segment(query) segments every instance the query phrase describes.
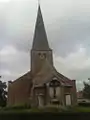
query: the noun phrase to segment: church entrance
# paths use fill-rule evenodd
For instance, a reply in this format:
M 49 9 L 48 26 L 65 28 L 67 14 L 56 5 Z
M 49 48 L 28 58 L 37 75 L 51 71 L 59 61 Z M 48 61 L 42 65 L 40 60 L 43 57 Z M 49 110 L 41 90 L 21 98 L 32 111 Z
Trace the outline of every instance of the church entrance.
M 60 101 L 60 91 L 61 93 L 60 88 L 60 82 L 56 79 L 58 78 L 53 78 L 53 79 L 49 84 L 49 92 L 51 101 L 50 99 L 51 106 L 52 105 L 57 106 L 58 105 L 59 107 Z
M 65 95 L 66 105 L 66 106 L 70 106 L 71 104 L 71 95 L 69 94 L 67 95 Z
M 44 105 L 44 99 L 43 95 L 38 95 L 38 105 L 39 107 L 43 107 Z

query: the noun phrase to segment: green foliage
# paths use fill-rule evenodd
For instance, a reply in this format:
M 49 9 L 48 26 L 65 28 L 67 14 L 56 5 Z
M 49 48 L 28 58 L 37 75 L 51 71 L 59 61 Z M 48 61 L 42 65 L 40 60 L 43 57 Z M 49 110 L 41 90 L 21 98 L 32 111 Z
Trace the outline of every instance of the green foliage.
M 60 109 L 56 107 L 45 107 L 47 108 L 43 108 L 42 111 L 45 112 L 52 112 L 56 113 L 60 111 Z
M 6 110 L 10 111 L 13 110 L 14 111 L 23 110 L 32 108 L 30 107 L 32 106 L 22 105 L 19 105 L 10 107 L 5 107 L 1 110 L 8 111 Z
M 90 103 L 85 102 L 81 102 L 77 104 L 80 106 L 86 107 L 90 107 Z
M 7 93 L 5 89 L 7 88 L 6 82 L 4 82 L 0 81 L 0 106 L 2 107 L 6 106 L 7 96 L 6 98 Z
M 33 113 L 41 112 L 39 113 L 43 112 L 42 109 L 36 108 L 32 108 L 27 112 L 32 112 L 30 113 L 35 112 Z
M 76 106 L 78 107 L 74 107 L 72 110 L 75 112 L 90 112 L 90 107 L 84 107 Z
M 52 113 L 70 113 L 83 112 L 90 112 L 90 107 L 83 107 L 79 106 L 71 107 L 65 107 L 64 109 L 60 108 L 52 107 L 48 107 L 44 108 L 46 107 L 42 108 L 30 108 L 28 109 L 23 107 L 23 105 L 20 109 L 20 107 L 7 107 L 0 109 L 0 114 L 5 113 L 9 114 L 10 112 L 10 114 L 13 113 L 23 114 L 24 113 L 43 113 L 47 112 Z
M 90 85 L 88 83 L 84 82 L 84 86 L 83 93 L 84 98 L 90 99 Z

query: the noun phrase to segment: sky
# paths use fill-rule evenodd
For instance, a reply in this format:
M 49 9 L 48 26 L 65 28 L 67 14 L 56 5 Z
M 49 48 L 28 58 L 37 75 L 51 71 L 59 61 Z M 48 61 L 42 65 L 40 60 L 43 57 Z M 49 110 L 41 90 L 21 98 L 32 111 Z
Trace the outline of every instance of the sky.
M 56 68 L 58 71 L 71 79 L 75 79 L 76 81 L 77 86 L 77 90 L 81 90 L 83 87 L 83 81 L 87 82 L 89 77 L 90 77 L 90 0 L 41 0 L 40 2 L 45 26 L 48 39 L 50 47 L 51 48 L 53 49 L 53 54 L 54 64 Z M 32 46 L 33 36 L 35 28 L 36 16 L 37 16 L 38 2 L 37 0 L 0 0 L 0 73 L 2 76 L 2 80 L 5 81 L 14 80 L 21 76 L 25 73 L 30 70 L 30 51 Z

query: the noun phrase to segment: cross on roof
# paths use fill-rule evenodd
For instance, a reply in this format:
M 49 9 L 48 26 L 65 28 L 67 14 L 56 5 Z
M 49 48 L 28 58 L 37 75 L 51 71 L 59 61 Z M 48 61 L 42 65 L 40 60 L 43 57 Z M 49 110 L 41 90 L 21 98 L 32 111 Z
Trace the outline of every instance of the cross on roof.
M 38 0 L 38 5 L 40 5 L 40 0 Z

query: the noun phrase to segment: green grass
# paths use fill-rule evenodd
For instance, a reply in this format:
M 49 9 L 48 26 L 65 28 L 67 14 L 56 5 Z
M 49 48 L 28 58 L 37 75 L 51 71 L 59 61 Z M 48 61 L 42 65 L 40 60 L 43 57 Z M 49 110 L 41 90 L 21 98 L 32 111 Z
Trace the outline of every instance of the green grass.
M 47 112 L 54 113 L 58 113 L 63 111 L 63 109 L 58 108 L 54 107 L 50 107 L 40 108 L 30 108 L 16 107 L 11 107 L 13 108 L 9 107 L 11 108 L 8 107 L 0 109 L 0 114 L 3 113 L 43 113 Z
M 16 107 L 10 108 L 5 107 L 7 108 L 0 108 L 0 114 L 5 113 L 17 113 L 15 114 L 19 113 L 17 114 L 22 113 L 22 114 L 25 113 L 42 113 L 46 112 L 55 113 L 70 113 L 83 112 L 90 112 L 90 107 L 84 107 L 77 106 L 73 107 L 69 107 L 63 108 L 64 107 L 60 108 L 52 107 L 38 108 L 26 108 L 20 107 L 22 108 L 18 107 L 20 108 Z
M 90 112 L 90 107 L 80 107 L 78 106 L 71 109 L 75 112 Z

